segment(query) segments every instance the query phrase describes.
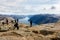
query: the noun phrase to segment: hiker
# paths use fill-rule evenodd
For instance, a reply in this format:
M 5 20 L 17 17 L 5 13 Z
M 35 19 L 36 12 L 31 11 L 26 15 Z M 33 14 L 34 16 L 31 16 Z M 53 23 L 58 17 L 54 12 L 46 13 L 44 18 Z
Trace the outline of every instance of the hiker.
M 30 20 L 30 27 L 32 27 L 32 20 Z
M 6 17 L 6 23 L 8 26 L 8 19 Z
M 18 23 L 18 18 L 17 21 Z
M 17 28 L 17 30 L 19 30 L 18 21 L 15 20 L 14 29 Z

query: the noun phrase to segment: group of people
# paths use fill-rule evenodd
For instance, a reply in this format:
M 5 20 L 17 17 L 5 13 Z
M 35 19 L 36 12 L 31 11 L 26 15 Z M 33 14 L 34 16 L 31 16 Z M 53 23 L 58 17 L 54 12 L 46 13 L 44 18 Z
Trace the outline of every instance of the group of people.
M 16 27 L 18 31 L 19 29 L 18 22 L 18 18 L 16 21 L 15 19 L 14 30 Z
M 19 19 L 15 20 L 14 29 L 17 28 L 17 30 L 19 30 L 18 21 L 18 20 Z M 32 20 L 30 20 L 30 27 L 32 27 Z
M 18 31 L 19 30 L 18 21 L 18 19 L 16 19 L 14 23 L 14 30 L 16 27 Z M 3 25 L 6 24 L 8 25 L 9 23 L 8 24 L 8 19 L 6 19 L 6 23 L 2 22 Z M 32 27 L 32 20 L 30 20 L 30 27 Z M 14 22 L 12 21 L 11 21 L 12 23 Z

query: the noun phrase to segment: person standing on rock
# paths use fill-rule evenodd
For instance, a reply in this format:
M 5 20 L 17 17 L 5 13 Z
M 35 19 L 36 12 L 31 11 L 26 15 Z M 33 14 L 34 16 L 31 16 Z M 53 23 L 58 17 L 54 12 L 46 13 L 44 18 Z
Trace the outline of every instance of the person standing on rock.
M 8 26 L 8 19 L 6 17 L 6 23 Z
M 30 27 L 32 27 L 32 20 L 30 20 Z
M 17 21 L 15 19 L 14 30 L 16 27 L 18 31 L 19 29 L 18 22 L 18 18 Z

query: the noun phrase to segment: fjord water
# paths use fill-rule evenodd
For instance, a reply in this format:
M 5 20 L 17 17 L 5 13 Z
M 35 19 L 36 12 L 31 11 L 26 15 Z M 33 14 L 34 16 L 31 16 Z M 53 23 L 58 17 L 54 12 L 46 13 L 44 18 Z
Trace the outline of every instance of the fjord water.
M 18 20 L 20 21 L 18 22 L 29 25 L 29 20 L 28 22 L 29 18 L 27 17 L 23 18 Z
M 30 25 L 30 22 L 27 20 L 31 19 L 28 17 L 24 17 L 26 18 L 19 19 L 19 22 L 23 24 Z M 33 26 L 37 24 L 32 23 L 33 25 Z
M 60 19 L 59 16 L 57 16 L 53 14 L 36 14 L 38 15 L 28 16 L 27 16 L 21 19 L 19 19 L 19 22 L 25 24 L 30 25 L 30 20 L 32 20 L 32 24 L 34 25 L 43 24 L 51 23 L 55 23 Z

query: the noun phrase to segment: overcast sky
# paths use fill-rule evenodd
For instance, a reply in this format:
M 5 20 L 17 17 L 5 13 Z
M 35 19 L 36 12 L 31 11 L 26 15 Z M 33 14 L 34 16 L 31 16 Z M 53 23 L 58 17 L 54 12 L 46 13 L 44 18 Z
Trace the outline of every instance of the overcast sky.
M 28 15 L 33 14 L 31 15 L 36 14 L 41 14 L 42 12 L 42 14 L 46 13 L 51 14 L 59 14 L 60 12 L 60 0 L 0 0 L 0 14 L 15 14 L 24 15 Z

